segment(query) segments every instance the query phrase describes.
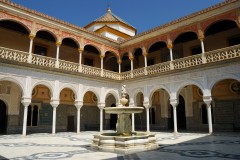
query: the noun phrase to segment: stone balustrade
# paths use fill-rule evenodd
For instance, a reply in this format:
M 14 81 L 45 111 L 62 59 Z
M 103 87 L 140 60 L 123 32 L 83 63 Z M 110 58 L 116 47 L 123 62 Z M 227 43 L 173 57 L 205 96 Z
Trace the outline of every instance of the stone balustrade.
M 83 65 L 81 65 L 81 70 L 79 65 L 80 64 L 62 60 L 59 60 L 59 65 L 56 69 L 63 70 L 73 72 L 79 72 L 83 74 L 94 76 L 101 77 L 108 79 L 119 80 L 125 80 L 151 75 L 167 72 L 174 70 L 187 68 L 205 64 L 210 63 L 227 60 L 235 58 L 240 57 L 240 45 L 236 45 L 234 46 L 228 47 L 212 51 L 206 52 L 204 54 L 200 54 L 186 57 L 174 60 L 170 62 L 170 61 L 149 66 L 145 68 L 141 68 L 130 71 L 119 73 L 107 70 L 102 70 L 99 68 Z M 32 54 L 29 62 L 29 53 L 17 50 L 1 47 L 0 48 L 0 57 L 1 61 L 5 59 L 6 60 L 14 61 L 22 63 L 30 63 L 39 66 L 50 68 L 56 68 L 56 59 L 54 58 L 38 55 Z

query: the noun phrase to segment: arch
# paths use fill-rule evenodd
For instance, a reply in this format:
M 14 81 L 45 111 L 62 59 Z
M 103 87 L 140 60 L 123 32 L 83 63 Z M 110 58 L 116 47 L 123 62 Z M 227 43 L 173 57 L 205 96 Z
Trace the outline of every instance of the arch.
M 178 41 L 183 42 L 185 42 L 193 40 L 198 39 L 198 34 L 196 32 L 192 31 L 185 31 L 187 32 L 183 32 L 178 34 L 174 37 L 171 39 L 173 40 L 173 44 L 176 43 L 178 43 Z
M 59 89 L 58 97 L 59 97 L 62 90 L 66 88 L 72 90 L 76 97 L 74 98 L 76 99 L 80 98 L 79 97 L 78 93 L 76 89 L 77 88 L 70 84 L 65 84 L 59 87 Z
M 214 29 L 212 30 L 216 30 L 213 32 L 217 32 L 220 31 L 216 28 L 213 28 L 214 27 L 218 25 L 222 25 L 226 27 L 227 27 L 226 24 L 226 22 L 230 23 L 228 22 L 233 23 L 230 25 L 236 25 L 237 28 L 238 26 L 237 22 L 231 19 L 220 19 L 222 20 L 218 20 L 211 23 L 204 29 L 204 33 L 206 37 L 210 31 L 208 31 L 212 28 Z
M 179 85 L 178 86 L 175 91 L 176 91 L 176 96 L 178 97 L 181 90 L 186 86 L 190 85 L 194 85 L 201 89 L 202 93 L 204 93 L 203 89 L 204 91 L 204 87 L 200 84 L 192 80 L 187 80 L 189 81 L 186 81 L 182 83 Z
M 89 46 L 95 48 L 100 55 L 101 53 L 101 51 L 98 46 L 95 45 L 90 43 L 89 44 L 85 44 L 83 47 L 85 52 L 87 46 Z
M 161 49 L 162 47 L 163 49 L 163 45 L 164 43 L 167 48 L 167 43 L 164 41 L 156 41 L 158 42 L 151 43 L 147 49 L 147 53 L 151 52 L 150 51 L 150 49 L 159 44 Z
M 137 48 L 133 49 L 132 53 L 134 57 L 137 56 L 141 56 L 143 52 L 142 48 L 138 47 L 140 48 Z M 137 53 L 142 53 L 140 54 L 135 54 Z
M 134 103 L 136 104 L 137 100 L 137 96 L 140 92 L 141 93 L 143 94 L 143 98 L 144 98 L 144 91 L 142 89 L 138 89 L 134 91 L 133 96 Z
M 105 57 L 108 52 L 110 56 L 110 54 L 113 54 L 114 55 L 117 60 L 118 60 L 119 56 L 118 54 L 112 51 L 107 51 L 104 53 Z
M 110 94 L 113 95 L 116 100 L 116 104 L 117 103 L 120 101 L 119 96 L 117 92 L 113 90 L 108 90 L 110 91 L 107 91 L 104 97 L 104 99 L 105 101 Z
M 121 54 L 120 57 L 122 60 L 124 56 L 127 56 L 128 58 L 129 54 L 128 52 L 125 52 Z
M 232 74 L 226 74 L 228 75 L 220 76 L 216 77 L 215 79 L 210 82 L 209 87 L 208 85 L 210 92 L 212 90 L 215 85 L 219 82 L 223 80 L 230 79 L 236 80 L 240 82 L 240 77 L 238 77 Z
M 31 29 L 25 24 L 22 22 L 12 18 L 7 18 L 5 19 L 0 19 L 0 21 L 11 21 L 17 23 L 23 27 L 29 32 L 27 33 L 31 33 Z
M 99 94 L 96 89 L 92 88 L 88 88 L 83 92 L 82 96 L 83 95 L 82 99 L 84 97 L 87 92 L 93 92 L 97 97 L 97 101 L 100 102 L 100 98 Z
M 154 92 L 156 92 L 158 90 L 162 89 L 166 91 L 169 95 L 170 97 L 170 93 L 171 93 L 168 87 L 167 87 L 163 85 L 157 85 L 159 86 L 154 86 L 150 91 L 148 96 L 149 98 L 149 99 L 153 96 Z
M 24 94 L 25 96 L 24 87 L 24 86 L 19 80 L 12 77 L 2 77 L 4 78 L 0 78 L 0 81 L 9 81 L 16 84 L 20 89 L 23 97 Z
M 37 31 L 36 32 L 36 37 L 38 33 L 41 32 L 46 32 L 52 36 L 55 40 L 56 43 L 57 41 L 57 37 L 54 32 L 51 31 L 46 29 L 41 29 Z
M 31 92 L 36 86 L 41 85 L 43 85 L 47 87 L 50 91 L 51 95 L 51 99 L 53 96 L 53 88 L 51 84 L 49 82 L 41 80 L 42 81 L 38 81 L 33 84 L 32 83 Z
M 80 48 L 80 44 L 79 43 L 75 38 L 71 37 L 64 37 L 62 40 L 62 42 L 66 39 L 69 39 L 73 41 L 77 46 L 77 48 Z M 63 44 L 64 43 L 62 43 L 62 44 Z

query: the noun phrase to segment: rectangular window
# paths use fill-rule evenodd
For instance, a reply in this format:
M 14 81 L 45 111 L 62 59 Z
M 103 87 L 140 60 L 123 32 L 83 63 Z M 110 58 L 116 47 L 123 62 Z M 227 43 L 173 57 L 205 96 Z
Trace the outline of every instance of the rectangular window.
M 201 46 L 194 46 L 196 47 L 192 47 L 191 50 L 191 54 L 194 55 L 201 54 L 202 52 Z
M 85 58 L 84 61 L 84 65 L 93 66 L 93 59 L 87 58 Z
M 34 54 L 45 56 L 47 55 L 47 48 L 39 45 L 34 45 Z

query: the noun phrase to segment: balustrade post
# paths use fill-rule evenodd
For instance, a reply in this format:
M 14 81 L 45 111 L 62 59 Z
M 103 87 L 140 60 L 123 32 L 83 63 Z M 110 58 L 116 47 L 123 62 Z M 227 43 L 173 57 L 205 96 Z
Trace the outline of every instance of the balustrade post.
M 29 35 L 30 41 L 29 52 L 28 59 L 28 63 L 32 63 L 32 52 L 33 40 L 35 37 L 35 35 L 31 34 Z
M 59 68 L 59 50 L 61 43 L 62 42 L 56 42 L 57 49 L 56 53 L 56 57 L 55 68 Z
M 79 65 L 78 72 L 82 72 L 82 57 L 83 49 L 81 48 L 78 49 L 79 53 Z

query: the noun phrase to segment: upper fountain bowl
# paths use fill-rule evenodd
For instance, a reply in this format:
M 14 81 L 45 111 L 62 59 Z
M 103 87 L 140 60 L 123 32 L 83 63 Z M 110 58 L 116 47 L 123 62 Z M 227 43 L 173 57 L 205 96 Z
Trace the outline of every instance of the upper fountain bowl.
M 114 114 L 127 114 L 136 113 L 140 113 L 145 109 L 142 107 L 106 107 L 105 109 L 104 107 L 105 113 Z

